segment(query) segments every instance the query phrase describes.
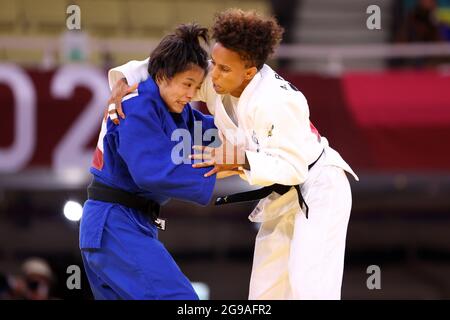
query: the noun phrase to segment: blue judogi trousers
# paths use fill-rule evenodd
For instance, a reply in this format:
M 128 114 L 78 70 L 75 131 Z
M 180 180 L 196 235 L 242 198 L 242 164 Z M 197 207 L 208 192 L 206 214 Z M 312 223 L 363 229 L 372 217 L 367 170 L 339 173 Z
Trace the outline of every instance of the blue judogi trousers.
M 162 300 L 197 300 L 198 298 L 189 280 L 181 271 L 172 257 L 161 242 L 157 238 L 157 228 L 149 219 L 137 211 L 120 205 L 98 201 L 88 200 L 85 204 L 80 226 L 80 246 L 84 267 L 95 299 L 134 299 L 145 300 L 149 299 Z

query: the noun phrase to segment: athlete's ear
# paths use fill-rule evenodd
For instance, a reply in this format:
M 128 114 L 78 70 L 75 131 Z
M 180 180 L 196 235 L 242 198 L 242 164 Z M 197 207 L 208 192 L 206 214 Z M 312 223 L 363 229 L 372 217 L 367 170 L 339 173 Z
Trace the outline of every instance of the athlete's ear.
M 166 78 L 158 74 L 157 74 L 155 78 L 155 80 L 156 84 L 160 87 L 161 85 L 166 84 L 167 80 Z
M 258 70 L 254 65 L 253 67 L 247 68 L 245 76 L 246 81 L 247 80 L 251 80 L 255 75 L 258 71 Z

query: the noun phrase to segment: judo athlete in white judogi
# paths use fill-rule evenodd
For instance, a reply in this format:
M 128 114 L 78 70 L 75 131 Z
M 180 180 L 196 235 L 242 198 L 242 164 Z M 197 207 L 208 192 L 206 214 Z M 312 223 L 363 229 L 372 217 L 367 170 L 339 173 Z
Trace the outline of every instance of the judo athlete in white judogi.
M 254 13 L 237 10 L 228 10 L 218 15 L 213 26 L 213 38 L 217 41 L 212 50 L 212 64 L 209 73 L 197 95 L 197 99 L 206 102 L 209 112 L 215 116 L 215 124 L 227 141 L 237 144 L 239 149 L 245 151 L 245 163 L 219 164 L 216 153 L 210 152 L 212 160 L 193 166 L 200 167 L 213 164 L 214 168 L 208 174 L 233 170 L 250 184 L 265 187 L 269 190 L 268 196 L 261 200 L 248 219 L 261 225 L 256 239 L 253 264 L 248 299 L 340 299 L 343 274 L 346 236 L 352 201 L 350 185 L 345 172 L 349 173 L 357 180 L 357 176 L 339 154 L 329 146 L 328 140 L 320 135 L 309 120 L 309 110 L 307 100 L 300 91 L 273 71 L 265 62 L 281 39 L 282 30 L 274 19 L 262 17 Z M 110 84 L 120 83 L 120 79 L 125 77 L 129 85 L 143 80 L 148 76 L 145 71 L 148 61 L 132 61 L 109 72 Z

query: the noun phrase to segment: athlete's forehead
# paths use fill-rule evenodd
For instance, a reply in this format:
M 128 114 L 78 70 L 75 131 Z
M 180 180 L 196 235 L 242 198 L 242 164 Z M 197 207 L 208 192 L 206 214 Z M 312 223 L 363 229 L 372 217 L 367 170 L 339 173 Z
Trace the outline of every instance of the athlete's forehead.
M 217 42 L 213 47 L 211 52 L 211 56 L 213 63 L 231 68 L 241 67 L 245 65 L 245 61 L 241 57 L 238 52 L 232 50 L 225 47 L 221 43 Z
M 205 74 L 204 70 L 200 67 L 196 65 L 192 65 L 189 69 L 183 71 L 176 74 L 173 78 L 174 79 L 179 82 L 188 82 L 192 83 L 196 85 L 201 84 L 204 78 Z

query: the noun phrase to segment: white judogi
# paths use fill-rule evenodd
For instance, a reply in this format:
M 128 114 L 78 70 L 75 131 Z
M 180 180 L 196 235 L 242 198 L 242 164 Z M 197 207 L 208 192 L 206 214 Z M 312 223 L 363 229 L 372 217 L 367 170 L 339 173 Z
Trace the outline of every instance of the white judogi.
M 308 104 L 303 94 L 279 76 L 269 66 L 264 65 L 247 86 L 238 101 L 235 109 L 229 96 L 216 94 L 209 75 L 205 80 L 197 95 L 198 100 L 205 101 L 209 110 L 215 117 L 215 124 L 228 140 L 235 142 L 238 135 L 243 135 L 247 156 L 251 169 L 240 176 L 252 185 L 267 186 L 276 183 L 286 185 L 301 185 L 301 192 L 309 208 L 308 220 L 299 204 L 295 188 L 281 196 L 274 192 L 260 202 L 248 218 L 252 221 L 262 223 L 256 239 L 249 295 L 249 299 L 340 299 L 347 229 L 352 203 L 350 186 L 344 170 L 351 174 L 358 180 L 357 176 L 339 154 L 329 146 L 326 137 L 319 138 L 311 129 Z M 130 85 L 147 78 L 147 60 L 131 62 L 109 71 L 110 86 L 125 75 Z M 318 158 L 323 149 L 324 153 L 309 172 L 307 167 Z

